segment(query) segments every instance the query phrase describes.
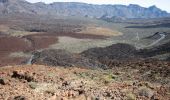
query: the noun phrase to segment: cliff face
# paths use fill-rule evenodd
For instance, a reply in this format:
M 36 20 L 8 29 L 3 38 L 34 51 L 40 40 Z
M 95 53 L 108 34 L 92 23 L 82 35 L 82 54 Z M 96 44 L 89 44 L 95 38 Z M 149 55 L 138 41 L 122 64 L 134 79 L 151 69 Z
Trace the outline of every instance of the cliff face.
M 41 2 L 37 3 L 30 3 L 24 0 L 0 0 L 0 5 L 1 11 L 0 9 L 0 14 L 18 13 L 22 13 L 46 15 L 56 15 L 75 16 L 82 16 L 99 18 L 105 15 L 110 18 L 116 16 L 116 17 L 131 18 L 153 18 L 166 17 L 170 16 L 170 14 L 165 11 L 163 11 L 155 6 L 152 6 L 148 8 L 145 8 L 138 5 L 132 5 L 132 4 L 128 6 L 122 5 L 96 5 L 81 3 L 77 3 L 69 2 L 71 3 L 58 2 L 50 4 L 45 4 Z
M 34 5 L 23 0 L 0 0 L 0 5 L 1 11 L 0 9 L 0 14 L 9 14 L 13 13 L 11 14 L 23 13 L 27 13 L 31 14 L 34 13 L 33 10 L 35 8 Z

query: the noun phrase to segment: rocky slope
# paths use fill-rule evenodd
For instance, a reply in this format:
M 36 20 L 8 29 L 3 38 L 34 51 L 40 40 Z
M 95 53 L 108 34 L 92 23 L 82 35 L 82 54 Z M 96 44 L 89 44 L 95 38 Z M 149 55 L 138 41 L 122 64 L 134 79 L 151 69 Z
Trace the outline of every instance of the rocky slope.
M 105 66 L 99 62 L 94 60 L 89 59 L 78 54 L 74 54 L 66 51 L 64 50 L 45 50 L 43 51 L 34 53 L 34 57 L 33 58 L 32 63 L 36 64 L 40 64 L 54 66 L 59 66 L 72 67 L 76 66 L 90 68 L 94 69 L 99 68 L 106 68 L 106 66 Z
M 81 3 L 77 3 L 69 2 L 71 3 L 58 2 L 50 4 L 45 4 L 41 2 L 32 4 L 24 0 L 0 0 L 0 14 L 11 14 L 22 13 L 44 15 L 57 15 L 76 16 L 82 16 L 95 18 L 99 18 L 103 16 L 105 16 L 105 18 L 108 18 L 116 16 L 116 17 L 129 18 L 153 18 L 166 17 L 170 16 L 166 11 L 163 11 L 155 6 L 152 6 L 148 8 L 145 8 L 138 5 L 132 5 L 132 4 L 128 6 L 122 5 L 96 5 Z
M 138 52 L 135 47 L 132 46 L 128 44 L 117 43 L 119 44 L 114 44 L 110 46 L 102 48 L 98 47 L 100 48 L 93 48 L 85 51 L 81 53 L 84 56 L 92 59 L 96 59 L 100 60 L 105 59 L 110 59 L 114 60 L 112 59 L 123 60 L 134 59 L 135 57 L 135 59 L 139 58 L 138 55 L 135 54 Z
M 0 68 L 0 99 L 3 100 L 169 100 L 170 98 L 170 94 L 169 96 L 170 90 L 169 83 L 163 84 L 159 82 L 154 82 L 144 81 L 143 78 L 151 79 L 148 75 L 151 73 L 146 72 L 142 69 L 131 69 L 126 66 L 118 67 L 113 68 L 115 69 L 105 70 L 99 69 L 94 70 L 78 68 L 74 67 L 70 68 L 56 67 L 52 67 L 40 65 L 32 65 L 30 66 L 8 66 Z M 159 74 L 153 74 L 158 78 L 159 78 Z M 168 77 L 161 79 L 164 80 L 170 78 Z
M 81 53 L 77 54 L 69 52 L 65 50 L 58 50 L 52 49 L 40 51 L 33 54 L 34 56 L 32 60 L 32 63 L 35 64 L 40 64 L 54 66 L 61 66 L 70 67 L 77 66 L 82 67 L 95 69 L 96 68 L 101 68 L 106 69 L 109 67 L 111 67 L 120 63 L 120 65 L 125 62 L 127 62 L 126 65 L 129 62 L 132 62 L 139 63 L 135 61 L 141 60 L 144 61 L 149 59 L 152 63 L 152 60 L 157 60 L 168 61 L 170 56 L 169 55 L 169 47 L 168 43 L 158 46 L 151 48 L 142 49 L 138 50 L 134 47 L 128 44 L 124 44 L 118 43 L 119 44 L 114 44 L 110 46 L 104 47 L 103 48 L 101 47 L 93 48 L 86 50 Z M 161 56 L 165 56 L 163 60 Z
M 81 55 L 82 55 L 88 58 L 100 61 L 105 60 L 132 60 L 153 58 L 161 60 L 170 60 L 166 58 L 170 58 L 169 56 L 170 50 L 169 46 L 170 42 L 165 42 L 167 43 L 164 43 L 160 45 L 148 48 L 140 49 L 138 50 L 134 47 L 128 44 L 124 44 L 118 43 L 119 44 L 114 44 L 110 46 L 102 48 L 93 48 L 82 52 Z M 158 56 L 162 56 L 160 55 L 165 56 L 166 56 L 165 59 L 160 59 L 162 58 Z M 156 38 L 158 37 L 154 35 L 154 37 L 147 37 L 150 38 Z

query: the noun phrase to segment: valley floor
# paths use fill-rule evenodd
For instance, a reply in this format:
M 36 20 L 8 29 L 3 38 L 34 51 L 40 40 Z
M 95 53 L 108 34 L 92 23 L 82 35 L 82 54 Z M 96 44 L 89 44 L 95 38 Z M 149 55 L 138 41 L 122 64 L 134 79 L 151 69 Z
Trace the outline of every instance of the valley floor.
M 0 96 L 0 100 L 170 100 L 170 61 L 169 63 L 170 55 L 170 28 L 160 26 L 147 28 L 149 24 L 153 25 L 153 23 L 147 22 L 142 24 L 141 22 L 130 21 L 119 23 L 110 23 L 96 19 L 82 18 L 68 18 L 70 19 L 56 18 L 46 19 L 46 17 L 40 19 L 40 16 L 28 16 L 18 15 L 21 17 L 7 16 L 0 18 Z M 164 61 L 157 59 L 163 59 Z M 159 24 L 155 22 L 154 23 Z

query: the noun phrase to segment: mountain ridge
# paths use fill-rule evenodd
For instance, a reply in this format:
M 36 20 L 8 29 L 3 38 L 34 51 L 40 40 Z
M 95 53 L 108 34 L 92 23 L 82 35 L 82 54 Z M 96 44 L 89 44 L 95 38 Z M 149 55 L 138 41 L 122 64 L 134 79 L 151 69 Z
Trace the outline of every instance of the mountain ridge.
M 131 18 L 156 18 L 169 17 L 170 15 L 169 13 L 158 8 L 154 5 L 147 8 L 134 4 L 126 5 L 109 5 L 105 4 L 99 5 L 91 4 L 76 2 L 56 2 L 48 4 L 42 3 L 44 2 L 31 3 L 27 1 L 23 0 L 0 0 L 0 6 L 1 10 L 0 11 L 0 15 L 6 14 L 21 13 L 31 14 L 46 15 L 51 15 L 56 16 L 60 15 L 69 16 L 83 16 L 93 18 L 99 18 L 103 16 L 103 15 L 107 15 L 106 17 L 110 18 L 116 16 L 116 17 Z

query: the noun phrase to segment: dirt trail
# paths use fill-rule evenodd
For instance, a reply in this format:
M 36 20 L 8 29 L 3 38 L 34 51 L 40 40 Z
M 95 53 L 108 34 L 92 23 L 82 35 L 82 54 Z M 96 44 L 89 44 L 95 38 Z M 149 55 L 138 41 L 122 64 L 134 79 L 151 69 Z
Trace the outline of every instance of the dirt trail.
M 157 34 L 161 37 L 150 44 L 148 45 L 142 45 L 138 43 L 138 45 L 136 42 L 135 45 L 137 49 L 148 48 L 156 45 L 161 41 L 164 39 L 165 39 L 166 35 L 163 33 L 159 33 Z M 139 43 L 139 41 L 140 39 L 138 34 L 137 33 L 137 37 L 136 37 Z M 141 46 L 136 46 L 139 45 Z
M 165 34 L 159 33 L 159 34 L 161 37 L 160 38 L 149 45 L 145 47 L 151 47 L 155 45 L 165 38 L 167 36 Z
M 27 65 L 31 65 L 32 63 L 33 58 L 34 60 L 34 56 L 33 54 L 27 62 Z

